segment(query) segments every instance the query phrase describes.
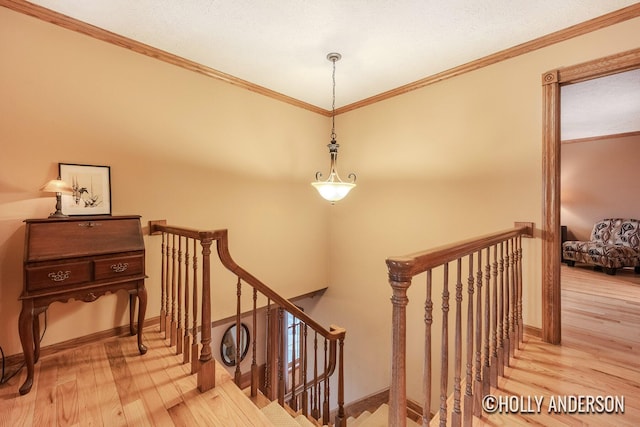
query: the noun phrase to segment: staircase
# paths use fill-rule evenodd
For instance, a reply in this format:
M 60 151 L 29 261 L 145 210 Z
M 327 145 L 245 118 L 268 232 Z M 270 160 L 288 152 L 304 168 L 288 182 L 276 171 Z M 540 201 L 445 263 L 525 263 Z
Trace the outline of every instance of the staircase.
M 389 406 L 386 404 L 382 404 L 377 410 L 372 413 L 368 411 L 365 411 L 356 418 L 350 417 L 347 420 L 347 427 L 389 427 Z M 417 427 L 420 425 L 408 418 L 407 419 L 406 426 L 411 427 Z
M 245 394 L 260 410 L 274 426 L 281 427 L 321 427 L 323 426 L 312 418 L 309 418 L 300 413 L 293 410 L 288 406 L 282 407 L 277 400 L 271 401 L 263 394 L 258 392 L 256 396 L 251 396 L 251 392 L 249 388 L 243 390 Z
M 279 405 L 277 401 L 273 401 L 266 404 L 260 408 L 262 412 L 276 427 L 319 427 L 319 424 L 301 414 L 297 414 L 289 408 L 286 409 Z M 349 417 L 347 420 L 347 427 L 389 427 L 388 419 L 389 407 L 387 404 L 382 404 L 378 409 L 373 412 L 365 411 L 357 417 Z M 417 427 L 420 425 L 407 417 L 406 427 Z M 259 404 L 254 399 L 254 403 Z
M 305 419 L 317 418 L 314 425 L 329 424 L 346 427 L 344 412 L 344 370 L 343 366 L 345 330 L 335 325 L 327 327 L 320 325 L 294 304 L 238 265 L 230 256 L 227 230 L 203 230 L 167 225 L 165 220 L 150 221 L 150 234 L 161 236 L 160 281 L 160 331 L 182 359 L 181 364 L 190 365 L 192 375 L 196 373 L 198 390 L 203 393 L 216 387 L 216 372 L 213 348 L 218 346 L 212 340 L 212 299 L 230 302 L 235 299 L 236 311 L 233 323 L 237 332 L 243 327 L 254 332 L 252 340 L 243 346 L 240 333 L 235 335 L 235 342 L 225 343 L 226 348 L 224 356 L 227 366 L 235 366 L 234 381 L 239 387 L 245 381 L 250 382 L 249 395 L 254 400 L 261 394 L 285 407 L 288 403 L 294 418 L 303 413 Z M 218 272 L 222 266 L 235 280 Z M 333 413 L 329 401 L 338 403 Z M 240 362 L 246 356 L 247 360 L 242 371 Z M 213 255 L 212 247 L 217 248 L 217 261 Z M 267 331 L 264 337 L 254 331 Z M 279 421 L 276 426 L 286 425 Z
M 291 412 L 279 405 L 277 401 L 273 401 L 261 409 L 261 410 L 274 425 L 280 427 L 316 427 L 320 425 L 313 422 L 302 414 L 296 414 Z

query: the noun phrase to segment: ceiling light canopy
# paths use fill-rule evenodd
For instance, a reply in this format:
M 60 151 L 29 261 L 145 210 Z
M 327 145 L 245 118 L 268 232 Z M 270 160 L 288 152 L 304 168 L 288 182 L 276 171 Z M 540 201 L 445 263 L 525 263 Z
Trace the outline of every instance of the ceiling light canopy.
M 323 198 L 331 202 L 332 204 L 344 198 L 355 186 L 356 175 L 352 172 L 347 176 L 352 182 L 343 182 L 340 178 L 337 171 L 337 158 L 339 145 L 336 141 L 335 124 L 335 63 L 342 58 L 339 53 L 329 53 L 326 58 L 331 61 L 333 65 L 332 82 L 333 93 L 332 102 L 332 119 L 331 142 L 327 145 L 330 153 L 330 170 L 328 178 L 324 181 L 321 181 L 322 173 L 318 171 L 316 174 L 316 181 L 311 183 Z

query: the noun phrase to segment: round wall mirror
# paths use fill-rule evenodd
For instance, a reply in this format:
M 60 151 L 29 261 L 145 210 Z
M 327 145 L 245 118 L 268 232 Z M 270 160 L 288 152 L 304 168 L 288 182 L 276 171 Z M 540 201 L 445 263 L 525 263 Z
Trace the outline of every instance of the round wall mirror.
M 225 332 L 221 341 L 221 355 L 223 363 L 228 366 L 235 366 L 237 353 L 236 349 L 237 339 L 237 331 L 236 324 L 232 324 Z M 242 323 L 240 325 L 240 361 L 242 361 L 246 355 L 248 351 L 250 337 L 248 328 L 246 324 Z

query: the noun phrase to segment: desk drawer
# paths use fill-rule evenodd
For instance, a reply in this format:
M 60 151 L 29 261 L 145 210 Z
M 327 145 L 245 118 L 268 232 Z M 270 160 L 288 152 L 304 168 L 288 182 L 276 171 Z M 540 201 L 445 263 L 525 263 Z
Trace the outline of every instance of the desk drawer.
M 121 256 L 94 260 L 95 276 L 95 280 L 128 276 L 144 273 L 144 255 L 133 255 L 131 256 Z
M 68 263 L 26 268 L 27 282 L 27 290 L 30 291 L 44 289 L 54 287 L 59 287 L 91 281 L 91 265 L 90 261 L 82 261 L 80 262 Z

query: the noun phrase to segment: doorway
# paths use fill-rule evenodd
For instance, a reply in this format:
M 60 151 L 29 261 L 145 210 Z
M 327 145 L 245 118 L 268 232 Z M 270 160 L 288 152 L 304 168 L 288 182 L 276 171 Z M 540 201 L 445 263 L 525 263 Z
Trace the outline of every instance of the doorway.
M 575 83 L 634 69 L 640 68 L 640 48 L 569 67 L 553 70 L 543 74 L 542 78 L 543 96 L 543 171 L 542 278 L 542 337 L 544 341 L 556 344 L 561 343 L 561 298 L 560 275 L 561 245 L 560 232 L 560 103 L 560 86 Z

